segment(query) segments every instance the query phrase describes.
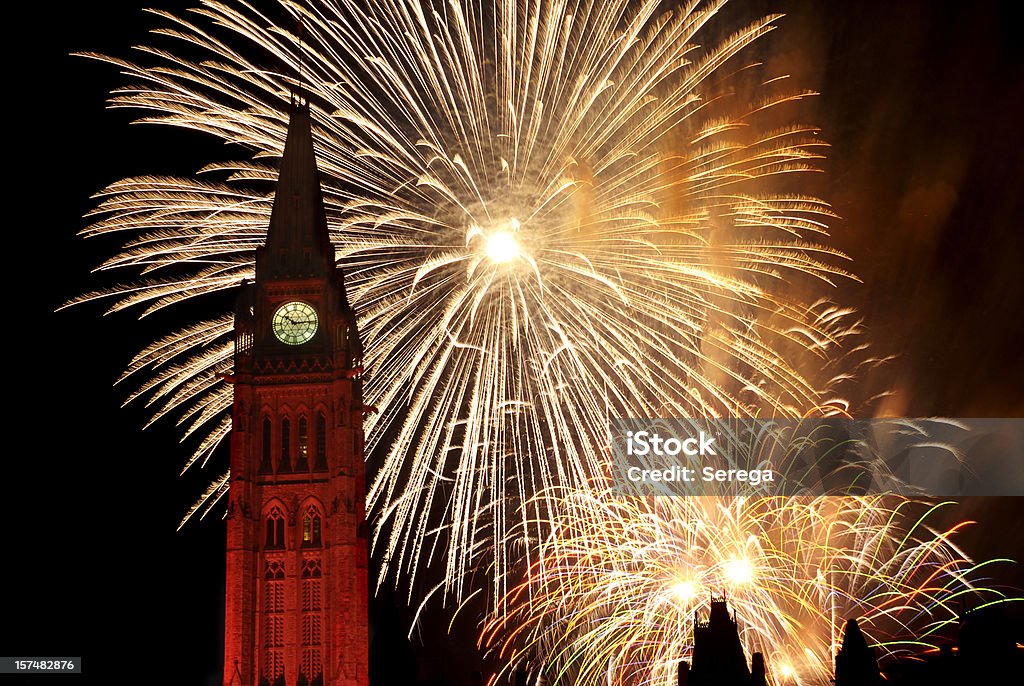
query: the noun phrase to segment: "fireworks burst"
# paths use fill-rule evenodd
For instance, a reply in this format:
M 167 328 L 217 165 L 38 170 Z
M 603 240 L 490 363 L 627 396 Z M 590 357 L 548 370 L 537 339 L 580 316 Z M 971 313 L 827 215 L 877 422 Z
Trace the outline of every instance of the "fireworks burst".
M 964 595 L 999 603 L 1004 597 L 996 591 L 980 588 L 982 564 L 973 564 L 951 540 L 964 523 L 939 532 L 926 524 L 940 505 L 926 506 L 893 497 L 715 498 L 706 497 L 616 498 L 608 491 L 569 492 L 562 499 L 559 518 L 524 583 L 510 592 L 505 604 L 511 611 L 489 622 L 481 642 L 500 646 L 506 664 L 541 663 L 551 683 L 621 685 L 671 684 L 679 659 L 691 659 L 695 611 L 705 608 L 709 594 L 726 595 L 739 620 L 741 642 L 748 651 L 764 653 L 774 683 L 829 684 L 840 630 L 848 617 L 857 617 L 866 633 L 888 653 L 920 648 L 947 623 L 956 622 Z M 909 530 L 901 522 L 918 520 Z
M 827 204 L 784 189 L 791 172 L 813 171 L 823 145 L 813 126 L 776 124 L 805 93 L 754 64 L 748 47 L 774 28 L 775 16 L 761 18 L 725 36 L 715 25 L 724 1 L 694 2 L 665 13 L 661 0 L 635 3 L 608 0 L 283 2 L 269 14 L 246 3 L 207 2 L 186 18 L 160 12 L 167 48 L 143 47 L 139 62 L 114 60 L 137 85 L 117 91 L 111 104 L 144 112 L 143 121 L 199 130 L 244 147 L 246 159 L 206 166 L 204 180 L 158 177 L 127 178 L 105 189 L 86 235 L 124 234 L 124 248 L 101 269 L 138 271 L 142 279 L 78 299 L 113 298 L 112 311 L 140 307 L 142 315 L 229 288 L 252 276 L 254 249 L 263 242 L 273 197 L 267 190 L 284 140 L 286 104 L 299 79 L 313 103 L 314 134 L 332 232 L 367 349 L 367 401 L 382 411 L 367 422 L 369 453 L 381 464 L 369 493 L 385 574 L 400 570 L 414 575 L 426 560 L 443 559 L 445 591 L 461 598 L 465 573 L 483 562 L 492 565 L 495 597 L 504 595 L 511 561 L 544 536 L 558 500 L 533 497 L 554 487 L 585 483 L 604 468 L 609 416 L 799 415 L 828 401 L 828 381 L 820 376 L 848 328 L 848 312 L 806 294 L 842 275 L 839 253 L 825 245 Z M 126 371 L 156 419 L 171 414 L 199 444 L 187 466 L 205 462 L 229 431 L 230 388 L 216 380 L 231 364 L 231 319 L 223 316 L 179 330 L 140 351 Z M 227 476 L 216 480 L 191 513 L 206 513 L 227 490 Z

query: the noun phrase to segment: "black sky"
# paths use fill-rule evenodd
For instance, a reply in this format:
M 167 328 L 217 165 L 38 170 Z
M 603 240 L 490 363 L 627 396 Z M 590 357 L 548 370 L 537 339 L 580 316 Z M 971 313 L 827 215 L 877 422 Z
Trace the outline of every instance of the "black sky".
M 29 35 L 28 49 L 8 57 L 8 162 L 7 282 L 8 419 L 14 426 L 3 481 L 7 503 L 2 655 L 85 655 L 85 682 L 214 683 L 219 673 L 223 602 L 223 524 L 216 519 L 175 532 L 181 513 L 205 483 L 206 473 L 177 477 L 186 452 L 167 423 L 140 432 L 144 414 L 140 407 L 119 408 L 127 389 L 110 385 L 141 344 L 182 321 L 173 312 L 138 325 L 125 313 L 102 318 L 98 305 L 53 312 L 65 299 L 108 281 L 88 273 L 114 246 L 75 238 L 95 193 L 112 180 L 135 174 L 190 174 L 207 161 L 228 155 L 218 141 L 167 128 L 129 126 L 130 113 L 105 109 L 106 93 L 123 82 L 114 68 L 68 54 L 86 49 L 125 56 L 158 21 L 134 2 L 27 3 L 15 9 L 7 31 Z M 790 71 L 798 83 L 822 92 L 808 112 L 833 147 L 814 191 L 831 201 L 842 218 L 833 227 L 834 243 L 850 255 L 864 283 L 845 294 L 860 307 L 879 351 L 900 356 L 869 384 L 895 386 L 896 393 L 883 409 L 906 416 L 1024 416 L 1024 289 L 1021 266 L 1024 205 L 1022 46 L 1010 20 L 1012 3 L 776 1 L 734 4 L 749 16 L 773 9 L 788 13 L 769 43 L 768 66 Z M 1024 557 L 1024 543 L 1006 538 L 1007 522 L 1024 514 L 1020 499 L 968 503 L 965 511 L 982 521 L 967 546 L 980 554 Z M 193 3 L 153 0 L 145 5 L 178 10 Z

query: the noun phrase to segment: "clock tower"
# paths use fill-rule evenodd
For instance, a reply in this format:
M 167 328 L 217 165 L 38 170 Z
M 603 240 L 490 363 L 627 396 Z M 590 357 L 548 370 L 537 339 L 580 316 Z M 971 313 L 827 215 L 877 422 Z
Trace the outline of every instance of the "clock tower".
M 234 394 L 227 532 L 224 686 L 368 686 L 368 605 L 363 418 L 360 336 L 329 235 L 313 145 L 309 103 L 294 95 L 266 244 L 257 250 L 255 283 L 243 284 L 235 310 Z

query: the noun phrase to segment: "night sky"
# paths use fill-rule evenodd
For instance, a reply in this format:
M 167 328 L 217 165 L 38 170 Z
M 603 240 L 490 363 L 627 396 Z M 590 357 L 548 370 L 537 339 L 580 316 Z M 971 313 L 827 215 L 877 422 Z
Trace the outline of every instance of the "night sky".
M 89 273 L 115 243 L 75 238 L 95 193 L 114 180 L 134 174 L 190 174 L 209 161 L 238 154 L 210 138 L 164 127 L 130 126 L 131 112 L 105 110 L 106 92 L 124 82 L 113 67 L 68 54 L 87 49 L 125 57 L 159 21 L 140 7 L 181 9 L 194 3 L 156 0 L 142 4 L 126 2 L 20 5 L 7 30 L 31 35 L 29 50 L 8 58 L 8 173 L 7 270 L 9 420 L 23 430 L 5 459 L 6 541 L 2 654 L 7 655 L 84 655 L 84 678 L 50 677 L 46 681 L 212 684 L 219 679 L 223 604 L 224 525 L 217 517 L 175 532 L 182 513 L 207 482 L 208 472 L 177 477 L 186 454 L 169 422 L 140 431 L 145 416 L 140 405 L 119 409 L 129 389 L 111 384 L 140 345 L 182 322 L 179 312 L 158 313 L 138 324 L 130 313 L 101 317 L 102 305 L 88 305 L 53 313 L 66 299 L 110 281 Z M 760 53 L 772 69 L 792 72 L 796 83 L 822 93 L 801 111 L 832 145 L 827 162 L 807 190 L 828 199 L 842 218 L 832 225 L 833 244 L 851 256 L 864 284 L 844 284 L 842 298 L 860 308 L 877 351 L 899 356 L 876 377 L 865 379 L 865 395 L 889 385 L 895 394 L 876 410 L 890 415 L 1024 417 L 1023 201 L 1024 42 L 1014 39 L 1009 2 L 740 2 L 732 9 L 750 17 L 769 10 L 787 13 Z M 1020 498 L 966 502 L 964 515 L 982 521 L 965 539 L 968 550 L 979 555 L 1024 558 L 1024 542 L 1004 539 L 1024 514 Z M 1021 584 L 1020 566 L 1006 568 L 1004 581 Z M 458 650 L 462 637 L 444 641 L 440 627 L 433 638 Z M 396 611 L 380 611 L 381 622 Z

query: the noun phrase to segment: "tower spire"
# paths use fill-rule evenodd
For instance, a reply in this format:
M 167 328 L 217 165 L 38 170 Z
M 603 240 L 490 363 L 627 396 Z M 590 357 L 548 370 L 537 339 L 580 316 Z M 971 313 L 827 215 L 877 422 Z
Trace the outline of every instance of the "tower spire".
M 314 152 L 309 101 L 300 93 L 294 93 L 291 99 L 288 128 L 273 207 L 265 246 L 257 252 L 257 278 L 312 278 L 325 276 L 334 269 L 335 254 L 330 241 L 317 164 Z
M 844 631 L 843 643 L 835 658 L 835 686 L 876 686 L 881 683 L 881 678 L 874 649 L 869 646 L 865 637 L 862 632 L 856 619 L 851 618 L 847 621 Z

